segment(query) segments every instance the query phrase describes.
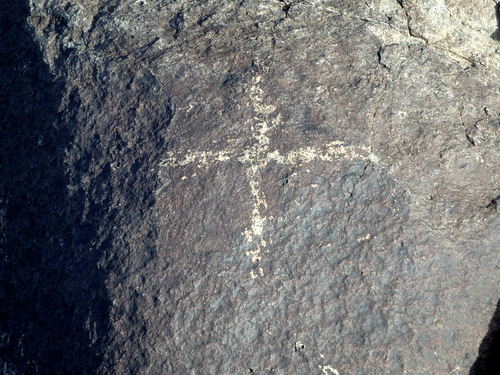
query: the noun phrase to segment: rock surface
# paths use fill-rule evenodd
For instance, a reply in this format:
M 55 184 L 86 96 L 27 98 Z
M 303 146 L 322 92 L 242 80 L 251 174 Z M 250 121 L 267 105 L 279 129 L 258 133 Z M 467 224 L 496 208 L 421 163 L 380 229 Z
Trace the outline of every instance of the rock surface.
M 1 94 L 2 124 L 0 220 L 1 261 L 0 310 L 0 368 L 5 374 L 108 373 L 129 374 L 492 374 L 498 349 L 500 278 L 500 217 L 496 209 L 500 198 L 500 71 L 498 7 L 493 1 L 414 0 L 192 1 L 137 0 L 35 0 L 21 1 L 1 14 Z

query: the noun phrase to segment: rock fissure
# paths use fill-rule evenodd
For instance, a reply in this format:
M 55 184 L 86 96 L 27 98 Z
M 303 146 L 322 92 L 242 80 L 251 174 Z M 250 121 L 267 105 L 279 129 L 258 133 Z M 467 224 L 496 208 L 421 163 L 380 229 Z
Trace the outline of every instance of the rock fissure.
M 464 133 L 465 137 L 471 146 L 475 147 L 476 145 L 474 139 L 471 137 L 469 128 L 465 125 L 463 118 L 462 111 L 460 111 L 460 120 L 461 124 L 464 129 Z

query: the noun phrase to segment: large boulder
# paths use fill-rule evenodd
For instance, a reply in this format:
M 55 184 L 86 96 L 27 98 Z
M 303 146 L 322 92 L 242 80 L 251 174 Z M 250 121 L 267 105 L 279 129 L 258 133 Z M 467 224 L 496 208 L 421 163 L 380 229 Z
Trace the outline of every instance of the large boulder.
M 0 360 L 4 373 L 229 374 L 492 374 L 498 345 L 500 278 L 500 181 L 500 75 L 498 7 L 493 1 L 395 0 L 202 1 L 122 0 L 27 0 L 2 13 L 2 135 L 2 174 L 0 203 L 1 283 Z

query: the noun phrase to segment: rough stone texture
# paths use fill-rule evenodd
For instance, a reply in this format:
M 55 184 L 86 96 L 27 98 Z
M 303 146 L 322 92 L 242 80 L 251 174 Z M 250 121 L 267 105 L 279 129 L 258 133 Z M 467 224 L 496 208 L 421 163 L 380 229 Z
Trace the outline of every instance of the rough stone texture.
M 491 374 L 498 365 L 499 295 L 500 104 L 499 100 L 498 7 L 493 1 L 397 0 L 348 1 L 338 0 L 281 1 L 36 0 L 22 1 L 1 13 L 1 92 L 2 126 L 0 219 L 1 273 L 0 367 L 5 374 L 99 373 L 104 374 Z

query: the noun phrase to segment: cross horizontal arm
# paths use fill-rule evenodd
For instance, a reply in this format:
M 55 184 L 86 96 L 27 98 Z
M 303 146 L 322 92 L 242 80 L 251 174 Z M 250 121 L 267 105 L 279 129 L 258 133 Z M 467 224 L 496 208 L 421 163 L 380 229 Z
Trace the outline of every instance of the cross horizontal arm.
M 176 167 L 189 165 L 194 163 L 198 168 L 204 167 L 215 162 L 226 162 L 230 160 L 235 155 L 235 151 L 194 151 L 188 150 L 183 156 L 182 158 L 178 158 L 175 152 L 168 152 L 165 159 L 162 160 L 159 165 L 161 167 Z

